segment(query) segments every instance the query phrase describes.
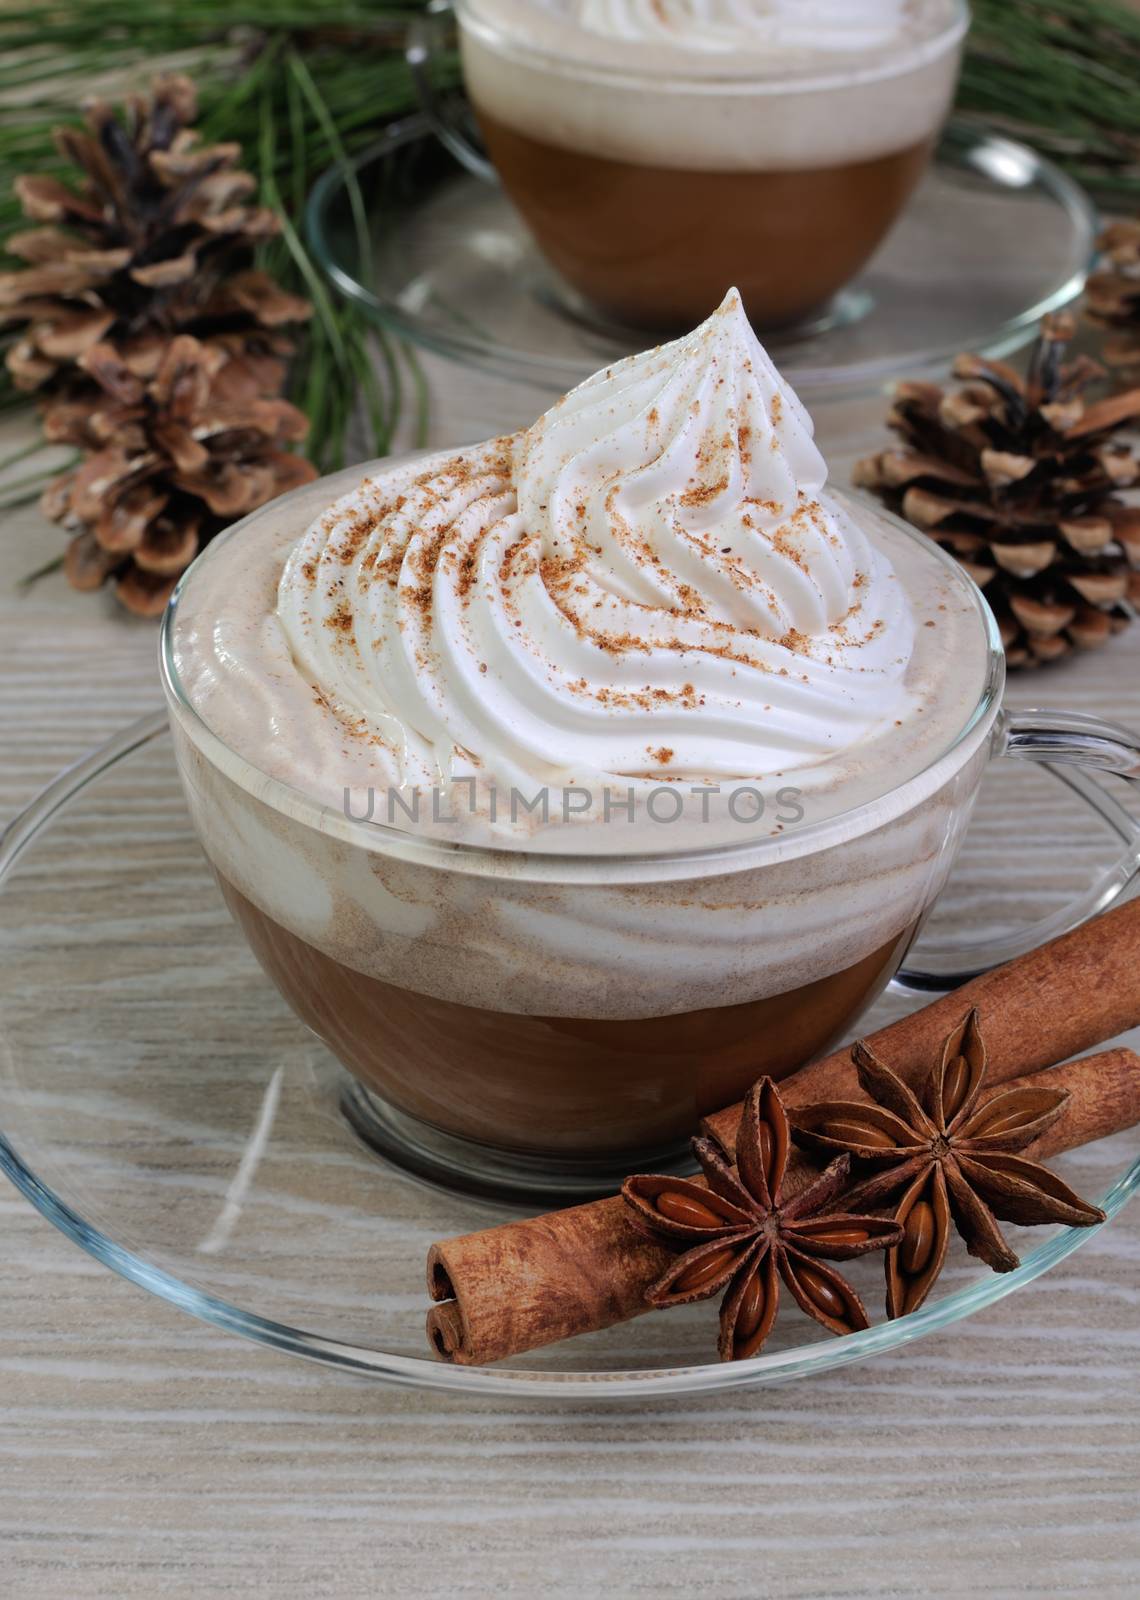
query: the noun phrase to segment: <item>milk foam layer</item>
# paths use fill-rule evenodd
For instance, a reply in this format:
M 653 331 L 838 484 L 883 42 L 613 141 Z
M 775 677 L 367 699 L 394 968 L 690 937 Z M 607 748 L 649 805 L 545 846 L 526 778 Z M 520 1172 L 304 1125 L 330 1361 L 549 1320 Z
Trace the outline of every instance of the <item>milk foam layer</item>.
M 466 84 L 477 109 L 540 142 L 595 156 L 664 168 L 753 171 L 812 169 L 862 161 L 917 147 L 934 135 L 950 105 L 967 16 L 959 0 L 665 0 L 459 0 L 460 40 Z
M 946 880 L 986 761 L 992 716 L 980 724 L 900 812 L 883 807 L 884 823 L 820 851 L 797 855 L 794 830 L 786 857 L 758 866 L 742 855 L 647 867 L 635 876 L 624 870 L 579 881 L 573 860 L 548 871 L 532 858 L 482 855 L 475 875 L 461 857 L 434 864 L 401 855 L 386 835 L 343 837 L 334 812 L 320 830 L 269 800 L 204 749 L 191 719 L 174 706 L 175 747 L 195 828 L 214 867 L 271 919 L 345 966 L 419 993 L 479 1008 L 546 1016 L 620 1019 L 661 1016 L 764 999 L 850 967 L 920 920 Z

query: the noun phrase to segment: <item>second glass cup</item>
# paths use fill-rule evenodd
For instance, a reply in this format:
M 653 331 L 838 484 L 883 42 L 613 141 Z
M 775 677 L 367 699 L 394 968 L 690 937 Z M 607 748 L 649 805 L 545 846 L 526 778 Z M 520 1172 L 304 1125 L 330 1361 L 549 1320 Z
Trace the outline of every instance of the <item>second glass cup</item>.
M 968 16 L 964 0 L 927 0 L 917 9 L 928 25 L 880 49 L 837 58 L 821 34 L 820 47 L 773 62 L 762 52 L 684 51 L 679 44 L 593 36 L 563 11 L 518 0 L 455 0 L 464 77 L 494 168 L 541 250 L 566 281 L 596 308 L 630 326 L 667 331 L 690 326 L 714 309 L 729 282 L 739 286 L 751 321 L 759 330 L 789 327 L 818 315 L 869 259 L 897 218 L 927 165 L 953 95 Z

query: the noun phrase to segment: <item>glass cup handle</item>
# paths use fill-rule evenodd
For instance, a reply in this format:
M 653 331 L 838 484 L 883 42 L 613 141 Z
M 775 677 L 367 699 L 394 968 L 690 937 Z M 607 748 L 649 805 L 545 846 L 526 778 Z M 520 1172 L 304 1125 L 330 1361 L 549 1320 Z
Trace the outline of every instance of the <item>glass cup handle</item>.
M 482 181 L 498 186 L 496 170 L 478 144 L 468 103 L 456 94 L 441 94 L 437 86 L 437 64 L 450 36 L 454 37 L 455 21 L 452 0 L 431 0 L 426 8 L 412 19 L 406 35 L 405 57 L 421 109 L 433 132 L 456 159 Z
M 1123 727 L 1083 714 L 1039 710 L 1003 713 L 994 752 L 1039 764 L 1084 800 L 1124 843 L 1123 853 L 1072 902 L 1012 935 L 997 938 L 978 951 L 923 941 L 916 962 L 905 964 L 894 980 L 904 988 L 928 992 L 947 991 L 1070 930 L 1115 902 L 1140 871 L 1140 823 L 1092 776 L 1093 771 L 1107 772 L 1140 784 L 1140 739 Z

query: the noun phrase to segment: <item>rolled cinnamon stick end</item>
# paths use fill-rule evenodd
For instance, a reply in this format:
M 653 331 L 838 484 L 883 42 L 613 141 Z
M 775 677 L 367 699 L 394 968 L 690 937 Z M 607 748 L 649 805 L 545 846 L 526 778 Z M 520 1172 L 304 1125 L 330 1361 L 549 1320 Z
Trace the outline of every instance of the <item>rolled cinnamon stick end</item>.
M 428 1338 L 441 1358 L 461 1364 L 487 1364 L 582 1333 L 601 1329 L 646 1311 L 645 1290 L 665 1268 L 671 1255 L 635 1231 L 619 1196 L 437 1243 L 429 1255 L 429 1294 L 439 1304 L 428 1315 Z M 875 1054 L 913 1082 L 927 1071 L 947 1034 L 973 1004 L 980 1007 L 993 1087 L 1040 1069 L 1140 1025 L 1140 898 L 969 984 L 870 1036 Z M 1073 1096 L 1068 1112 L 1032 1153 L 1040 1156 L 1099 1138 L 1140 1121 L 1140 1060 L 1126 1049 L 1053 1070 L 1047 1079 Z M 847 1048 L 786 1079 L 780 1089 L 789 1106 L 827 1099 L 861 1097 Z M 734 1144 L 740 1105 L 707 1119 L 730 1149 Z
M 1140 1024 L 1140 901 L 1139 897 L 1100 916 L 1027 955 L 991 971 L 867 1037 L 868 1045 L 880 1059 L 913 1085 L 925 1075 L 947 1035 L 972 1006 L 978 1008 L 987 1051 L 989 1084 L 997 1085 L 1086 1051 Z M 780 1084 L 787 1107 L 836 1099 L 863 1099 L 847 1048 L 806 1066 Z M 704 1126 L 733 1151 L 741 1107 L 736 1105 L 705 1118 Z
M 428 1257 L 428 1291 L 437 1304 L 427 1315 L 428 1338 L 439 1357 L 457 1364 L 483 1364 L 626 1320 L 645 1310 L 644 1292 L 672 1260 L 671 1252 L 641 1235 L 630 1225 L 628 1208 L 619 1196 L 433 1244 Z

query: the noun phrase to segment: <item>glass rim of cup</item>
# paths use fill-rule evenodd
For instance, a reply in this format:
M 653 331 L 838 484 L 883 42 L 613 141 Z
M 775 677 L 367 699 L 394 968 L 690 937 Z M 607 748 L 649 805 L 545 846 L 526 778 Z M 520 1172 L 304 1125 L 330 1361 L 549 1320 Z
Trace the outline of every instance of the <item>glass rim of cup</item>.
M 626 59 L 627 40 L 604 41 L 614 60 L 603 62 L 562 49 L 550 49 L 517 32 L 511 32 L 480 10 L 480 0 L 440 0 L 430 9 L 441 15 L 452 9 L 461 26 L 496 54 L 524 65 L 541 66 L 553 74 L 602 84 L 614 88 L 664 87 L 689 94 L 741 94 L 770 97 L 823 93 L 873 84 L 908 75 L 939 59 L 960 44 L 971 24 L 969 0 L 948 0 L 952 14 L 943 29 L 872 65 L 825 71 L 784 71 L 778 78 L 738 69 L 718 72 L 719 59 L 710 58 L 705 72 L 694 71 L 689 57 L 686 70 L 644 66 L 644 48 L 639 44 Z
M 989 656 L 979 697 L 960 726 L 920 769 L 897 784 L 887 783 L 856 804 L 780 832 L 768 832 L 704 846 L 662 847 L 660 832 L 650 845 L 609 852 L 590 850 L 582 828 L 582 849 L 574 849 L 579 829 L 573 824 L 565 831 L 572 848 L 534 849 L 522 833 L 517 844 L 501 834 L 493 844 L 464 838 L 449 838 L 354 815 L 269 773 L 223 740 L 202 716 L 182 684 L 175 659 L 174 640 L 181 597 L 199 569 L 253 519 L 278 514 L 293 496 L 311 495 L 317 485 L 312 483 L 248 514 L 211 541 L 182 576 L 164 612 L 160 632 L 160 674 L 169 709 L 177 709 L 180 728 L 209 764 L 274 810 L 300 824 L 368 851 L 474 876 L 511 876 L 552 883 L 641 882 L 719 875 L 818 853 L 833 845 L 864 836 L 906 814 L 950 778 L 990 734 L 1000 712 L 1006 661 L 997 623 L 978 586 L 958 562 L 922 532 L 868 498 L 842 489 L 829 491 L 838 498 L 879 517 L 916 544 L 931 561 L 938 562 L 972 601 Z M 334 494 L 341 483 L 346 489 L 374 468 L 391 469 L 407 457 L 352 467 L 317 481 Z M 744 788 L 748 779 L 732 780 Z

